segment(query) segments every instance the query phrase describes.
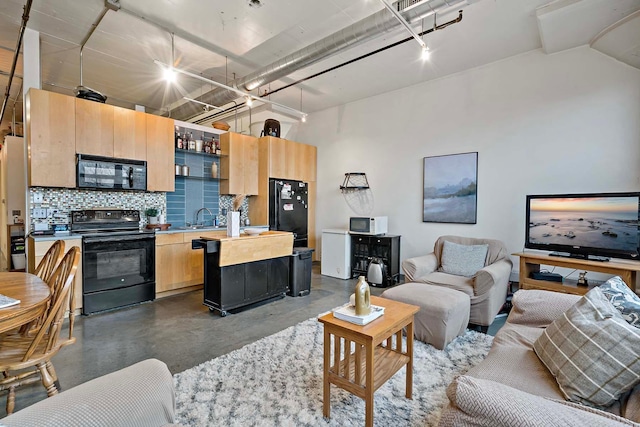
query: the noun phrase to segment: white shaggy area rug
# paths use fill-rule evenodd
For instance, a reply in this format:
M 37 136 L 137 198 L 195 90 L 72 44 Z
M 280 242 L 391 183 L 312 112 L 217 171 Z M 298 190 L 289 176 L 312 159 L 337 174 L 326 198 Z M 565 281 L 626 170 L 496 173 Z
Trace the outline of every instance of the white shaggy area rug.
M 176 391 L 176 422 L 185 426 L 360 426 L 364 423 L 365 401 L 331 385 L 331 419 L 325 419 L 322 414 L 323 344 L 323 326 L 314 318 L 257 341 L 233 352 L 211 360 L 174 376 Z M 405 399 L 405 367 L 374 393 L 374 426 L 436 426 L 447 399 L 445 390 L 455 376 L 463 373 L 485 358 L 494 337 L 468 330 L 465 335 L 458 337 L 443 351 L 418 341 L 414 341 L 413 400 Z

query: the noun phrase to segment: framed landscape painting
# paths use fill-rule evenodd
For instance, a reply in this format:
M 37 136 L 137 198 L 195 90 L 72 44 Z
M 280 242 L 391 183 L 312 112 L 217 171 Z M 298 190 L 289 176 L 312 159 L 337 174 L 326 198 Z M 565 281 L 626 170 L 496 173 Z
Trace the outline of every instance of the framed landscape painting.
M 478 152 L 428 157 L 424 157 L 423 168 L 423 222 L 456 223 L 475 224 L 477 213 L 477 170 Z

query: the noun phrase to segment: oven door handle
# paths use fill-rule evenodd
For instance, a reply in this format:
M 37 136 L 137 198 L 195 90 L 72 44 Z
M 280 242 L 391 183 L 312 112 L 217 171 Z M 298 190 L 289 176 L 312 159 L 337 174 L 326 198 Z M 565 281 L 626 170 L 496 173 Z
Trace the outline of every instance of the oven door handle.
M 83 244 L 97 243 L 110 242 L 131 241 L 150 240 L 155 240 L 155 234 L 147 233 L 148 234 L 132 235 L 104 236 L 96 237 L 83 237 Z

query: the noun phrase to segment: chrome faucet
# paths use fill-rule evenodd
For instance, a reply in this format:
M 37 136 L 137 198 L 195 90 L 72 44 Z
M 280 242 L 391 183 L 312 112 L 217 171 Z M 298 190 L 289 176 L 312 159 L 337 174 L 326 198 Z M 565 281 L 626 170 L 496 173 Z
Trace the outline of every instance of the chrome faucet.
M 214 218 L 214 214 L 211 211 L 211 210 L 205 207 L 202 207 L 204 208 L 200 208 L 195 214 L 194 219 L 194 225 L 198 225 L 198 217 L 201 211 L 207 211 L 213 219 Z M 204 216 L 202 224 L 204 225 Z M 215 225 L 215 223 L 212 224 Z

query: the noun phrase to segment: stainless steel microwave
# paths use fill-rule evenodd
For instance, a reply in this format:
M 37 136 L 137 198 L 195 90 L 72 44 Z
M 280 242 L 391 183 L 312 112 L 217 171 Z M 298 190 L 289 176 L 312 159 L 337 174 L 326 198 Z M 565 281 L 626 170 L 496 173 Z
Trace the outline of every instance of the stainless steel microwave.
M 350 217 L 349 230 L 352 233 L 363 234 L 378 235 L 385 234 L 389 231 L 387 225 L 388 221 L 387 216 L 381 216 L 377 217 Z
M 105 189 L 122 190 L 139 190 L 143 191 L 147 189 L 147 172 L 146 161 L 126 159 L 120 159 L 89 155 L 81 154 L 77 154 L 76 162 L 77 166 L 76 171 L 76 182 L 77 188 Z

